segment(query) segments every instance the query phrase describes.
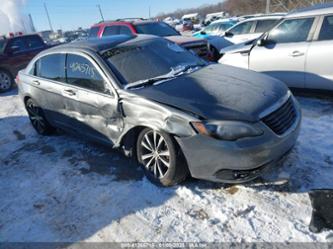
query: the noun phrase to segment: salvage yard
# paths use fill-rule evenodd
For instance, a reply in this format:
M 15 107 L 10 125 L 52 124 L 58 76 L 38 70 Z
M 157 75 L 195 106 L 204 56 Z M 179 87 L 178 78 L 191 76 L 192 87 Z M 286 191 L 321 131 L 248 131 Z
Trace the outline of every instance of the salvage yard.
M 322 188 L 333 188 L 333 134 L 332 130 L 333 116 L 333 101 L 320 98 L 298 97 L 303 113 L 303 119 L 301 133 L 297 143 L 287 161 L 259 180 L 248 184 L 231 186 L 190 179 L 178 186 L 170 188 L 158 188 L 146 179 L 137 164 L 116 151 L 64 134 L 47 137 L 39 136 L 32 127 L 15 89 L 0 96 L 0 240 L 15 242 L 49 242 L 110 241 L 129 242 L 133 241 L 166 242 L 186 241 L 191 242 L 224 242 L 259 241 L 282 242 L 333 241 L 333 232 L 311 233 L 308 228 L 312 210 L 308 194 L 311 189 Z

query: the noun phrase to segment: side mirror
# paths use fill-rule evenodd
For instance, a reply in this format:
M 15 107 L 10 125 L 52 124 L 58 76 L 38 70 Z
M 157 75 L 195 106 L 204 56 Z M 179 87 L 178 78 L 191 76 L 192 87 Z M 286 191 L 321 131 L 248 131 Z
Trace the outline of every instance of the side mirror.
M 258 39 L 256 44 L 258 45 L 256 46 L 264 46 L 274 43 L 274 42 L 270 40 L 266 37 L 260 39 Z
M 228 37 L 232 37 L 234 34 L 232 32 L 228 31 L 226 33 L 225 31 L 225 36 Z
M 208 34 L 204 31 L 201 31 L 200 34 L 204 35 Z

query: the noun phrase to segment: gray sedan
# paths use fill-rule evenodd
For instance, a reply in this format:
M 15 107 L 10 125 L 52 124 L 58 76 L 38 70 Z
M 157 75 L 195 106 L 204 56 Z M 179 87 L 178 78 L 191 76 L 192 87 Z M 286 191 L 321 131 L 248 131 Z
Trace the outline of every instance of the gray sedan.
M 73 43 L 56 47 L 43 52 L 34 58 L 26 69 L 19 73 L 18 80 L 19 91 L 27 110 L 32 124 L 38 133 L 45 135 L 51 134 L 57 128 L 78 134 L 82 137 L 110 145 L 114 148 L 122 148 L 126 154 L 135 157 L 141 165 L 148 178 L 154 182 L 166 186 L 177 184 L 190 175 L 196 178 L 222 182 L 242 182 L 254 179 L 266 168 L 281 160 L 295 144 L 300 128 L 301 114 L 297 102 L 284 84 L 279 81 L 257 73 L 218 64 L 209 64 L 176 44 L 161 38 L 150 36 L 115 36 L 110 38 Z

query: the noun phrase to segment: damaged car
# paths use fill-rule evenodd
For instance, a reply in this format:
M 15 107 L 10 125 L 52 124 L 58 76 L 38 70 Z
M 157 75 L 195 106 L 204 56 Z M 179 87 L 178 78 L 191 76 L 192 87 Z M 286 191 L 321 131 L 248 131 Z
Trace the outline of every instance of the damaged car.
M 235 183 L 249 181 L 261 175 L 263 171 L 283 159 L 293 147 L 299 134 L 301 115 L 299 105 L 288 89 L 282 82 L 264 75 L 233 67 L 209 63 L 178 45 L 163 38 L 147 35 L 130 36 L 120 35 L 102 39 L 89 40 L 59 46 L 42 52 L 32 60 L 26 69 L 20 72 L 17 80 L 20 93 L 33 126 L 39 134 L 47 135 L 59 128 L 124 150 L 126 154 L 137 159 L 149 179 L 155 183 L 165 186 L 169 186 L 179 183 L 189 175 L 196 178 L 219 182 Z

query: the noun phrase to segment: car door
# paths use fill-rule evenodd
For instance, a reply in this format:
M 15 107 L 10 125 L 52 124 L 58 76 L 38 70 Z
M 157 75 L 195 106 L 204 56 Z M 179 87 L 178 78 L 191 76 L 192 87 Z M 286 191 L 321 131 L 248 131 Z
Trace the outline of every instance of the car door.
M 306 60 L 305 77 L 305 87 L 307 88 L 318 89 L 333 90 L 333 72 L 332 68 L 333 60 L 333 15 L 328 15 L 320 17 L 319 23 L 315 37 L 313 41 L 311 42 Z
M 69 120 L 66 114 L 65 110 L 65 106 L 62 93 L 66 82 L 65 71 L 65 63 L 66 55 L 62 53 L 53 53 L 44 56 L 38 59 L 34 64 L 30 71 L 30 75 L 28 83 L 31 85 L 31 94 L 35 100 L 44 111 L 46 117 L 51 123 L 61 127 L 68 126 Z
M 253 31 L 255 23 L 255 21 L 247 21 L 237 24 L 226 32 L 225 35 L 225 39 L 229 41 L 234 44 L 243 43 L 241 42 L 247 41 L 252 38 L 251 33 Z
M 66 115 L 71 118 L 71 127 L 72 131 L 80 133 L 94 140 L 99 140 L 108 143 L 114 143 L 119 136 L 123 128 L 123 119 L 121 114 L 118 109 L 118 100 L 114 90 L 109 84 L 106 77 L 95 61 L 87 55 L 83 54 L 75 54 L 69 53 L 67 56 L 67 61 L 66 65 L 67 71 L 67 85 L 63 91 L 64 101 L 66 108 Z
M 281 80 L 289 86 L 292 87 L 298 87 L 303 88 L 305 83 L 305 62 L 306 56 L 309 46 L 309 40 L 311 36 L 314 25 L 315 17 L 305 18 L 287 19 L 282 22 L 270 32 L 264 40 L 264 44 L 260 46 L 256 46 L 251 50 L 249 60 L 249 68 L 256 71 L 263 72 Z

